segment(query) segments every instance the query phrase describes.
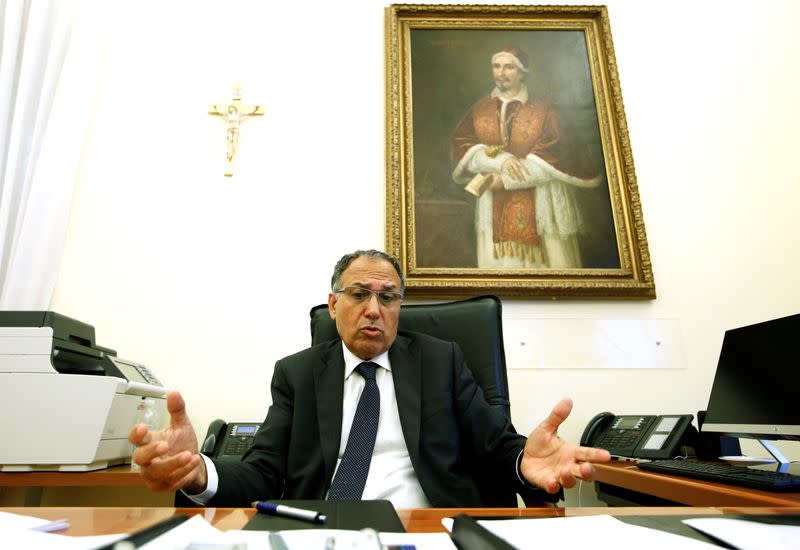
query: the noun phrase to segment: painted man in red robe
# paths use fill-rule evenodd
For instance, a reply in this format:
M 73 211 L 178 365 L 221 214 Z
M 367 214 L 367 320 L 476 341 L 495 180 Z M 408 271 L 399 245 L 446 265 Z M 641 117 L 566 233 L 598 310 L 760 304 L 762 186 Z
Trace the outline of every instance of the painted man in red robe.
M 584 224 L 575 195 L 575 189 L 596 187 L 602 180 L 596 167 L 589 166 L 576 143 L 567 136 L 553 107 L 543 100 L 530 95 L 525 81 L 529 72 L 527 55 L 518 48 L 510 46 L 492 55 L 492 69 L 496 88 L 475 104 L 454 130 L 451 145 L 454 167 L 453 178 L 457 184 L 469 187 L 477 196 L 476 221 L 478 267 L 492 269 L 562 268 L 582 268 L 577 236 Z M 472 187 L 482 181 L 485 185 L 476 190 Z

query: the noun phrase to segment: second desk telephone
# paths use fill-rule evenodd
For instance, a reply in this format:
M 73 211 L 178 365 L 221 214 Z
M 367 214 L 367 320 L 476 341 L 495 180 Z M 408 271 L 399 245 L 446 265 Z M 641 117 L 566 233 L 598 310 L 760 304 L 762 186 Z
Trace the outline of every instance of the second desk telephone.
M 613 456 L 653 459 L 671 458 L 679 454 L 683 445 L 692 445 L 696 430 L 691 424 L 693 415 L 624 415 L 618 416 L 608 412 L 598 414 L 588 424 L 581 439 L 582 445 L 607 449 Z

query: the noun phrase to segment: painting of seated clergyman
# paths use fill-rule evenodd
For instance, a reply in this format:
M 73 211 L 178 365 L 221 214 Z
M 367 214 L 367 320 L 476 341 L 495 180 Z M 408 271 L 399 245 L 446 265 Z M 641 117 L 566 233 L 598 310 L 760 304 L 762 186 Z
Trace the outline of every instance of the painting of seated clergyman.
M 413 140 L 413 186 L 416 268 L 472 268 L 495 270 L 619 269 L 620 260 L 585 33 L 577 30 L 435 29 L 412 29 L 410 39 Z

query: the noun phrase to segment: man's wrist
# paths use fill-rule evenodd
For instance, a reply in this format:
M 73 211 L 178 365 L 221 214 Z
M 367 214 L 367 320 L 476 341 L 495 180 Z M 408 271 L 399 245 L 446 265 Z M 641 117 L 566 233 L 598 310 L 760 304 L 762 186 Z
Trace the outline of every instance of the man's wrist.
M 196 503 L 204 505 L 215 496 L 218 488 L 218 474 L 212 460 L 206 456 L 200 453 L 203 463 L 197 468 L 203 468 L 205 473 L 205 484 L 204 488 L 200 488 L 198 482 L 198 487 L 185 487 L 182 491 L 187 497 Z M 200 493 L 196 492 L 198 488 L 200 489 Z
M 516 473 L 519 480 L 522 485 L 528 488 L 533 489 L 541 489 L 541 488 L 528 482 L 521 472 L 521 463 L 524 452 L 523 448 L 519 453 L 516 460 Z

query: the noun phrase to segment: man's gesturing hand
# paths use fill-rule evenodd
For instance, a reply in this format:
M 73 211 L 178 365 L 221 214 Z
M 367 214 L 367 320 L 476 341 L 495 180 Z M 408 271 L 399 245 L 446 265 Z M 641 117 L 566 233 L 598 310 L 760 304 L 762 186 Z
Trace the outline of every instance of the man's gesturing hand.
M 592 481 L 594 473 L 593 463 L 602 463 L 610 460 L 610 455 L 607 450 L 579 446 L 563 441 L 558 434 L 558 429 L 571 412 L 573 404 L 570 398 L 563 398 L 553 409 L 547 418 L 536 427 L 530 435 L 526 444 L 520 466 L 521 473 L 526 480 L 552 494 L 557 492 L 560 487 L 570 488 L 575 485 L 577 479 Z
M 184 400 L 178 391 L 173 391 L 167 395 L 167 409 L 170 415 L 170 425 L 159 431 L 150 431 L 146 424 L 138 424 L 132 428 L 128 438 L 130 442 L 138 447 L 133 454 L 133 461 L 140 466 L 140 471 L 148 489 L 155 491 L 173 491 L 184 489 L 191 494 L 197 494 L 205 490 L 207 480 L 204 462 L 198 453 L 198 445 L 195 433 L 186 413 Z

